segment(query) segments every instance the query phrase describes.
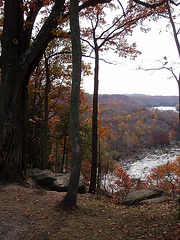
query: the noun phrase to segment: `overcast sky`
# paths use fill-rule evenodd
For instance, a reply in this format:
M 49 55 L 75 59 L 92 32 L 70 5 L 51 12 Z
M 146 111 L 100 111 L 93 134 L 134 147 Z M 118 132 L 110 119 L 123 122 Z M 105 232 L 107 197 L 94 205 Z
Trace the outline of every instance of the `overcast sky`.
M 119 62 L 119 64 L 117 65 L 108 64 L 101 61 L 99 71 L 99 94 L 133 94 L 162 95 L 167 96 L 178 95 L 178 86 L 176 80 L 173 78 L 168 78 L 171 76 L 170 72 L 166 70 L 156 71 L 148 71 L 138 70 L 139 66 L 145 69 L 150 68 L 160 67 L 161 65 L 159 61 L 166 57 L 168 61 L 168 66 L 172 66 L 176 74 L 179 74 L 180 68 L 180 62 L 178 58 L 178 53 L 173 36 L 170 32 L 166 32 L 166 26 L 167 22 L 160 20 L 162 21 L 156 22 L 152 22 L 146 21 L 146 25 L 151 25 L 151 31 L 147 33 L 142 33 L 138 28 L 134 30 L 133 36 L 128 39 L 132 42 L 137 42 L 137 47 L 142 53 L 135 61 L 118 57 L 109 51 L 108 55 L 106 57 L 107 59 Z M 93 93 L 93 75 L 84 79 L 83 87 L 87 93 Z M 92 60 L 92 71 L 94 68 L 94 64 Z

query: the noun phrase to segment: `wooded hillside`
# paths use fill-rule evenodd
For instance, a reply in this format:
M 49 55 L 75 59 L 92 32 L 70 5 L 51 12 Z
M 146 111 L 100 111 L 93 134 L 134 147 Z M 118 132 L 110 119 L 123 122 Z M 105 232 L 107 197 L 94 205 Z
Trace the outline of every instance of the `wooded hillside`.
M 99 95 L 99 110 L 100 114 L 99 118 L 103 121 L 103 126 L 111 126 L 111 132 L 108 139 L 106 139 L 106 152 L 107 150 L 107 144 L 109 147 L 109 151 L 114 160 L 118 160 L 120 158 L 126 158 L 130 155 L 133 155 L 145 150 L 160 146 L 167 145 L 173 140 L 179 139 L 178 138 L 177 130 L 178 126 L 178 113 L 171 111 L 163 111 L 155 110 L 155 108 L 152 112 L 149 108 L 155 106 L 176 106 L 178 103 L 178 97 L 174 96 L 159 96 L 137 95 Z M 88 95 L 88 98 L 91 102 L 91 95 Z
M 102 94 L 104 95 L 99 95 L 99 103 L 102 104 L 106 104 L 106 101 L 111 102 L 117 103 L 118 105 L 118 102 L 123 103 L 134 105 L 136 105 L 140 107 L 151 107 L 166 106 L 170 106 L 175 107 L 178 103 L 178 96 L 155 96 L 136 94 L 129 94 L 125 95 L 115 94 L 110 95 Z

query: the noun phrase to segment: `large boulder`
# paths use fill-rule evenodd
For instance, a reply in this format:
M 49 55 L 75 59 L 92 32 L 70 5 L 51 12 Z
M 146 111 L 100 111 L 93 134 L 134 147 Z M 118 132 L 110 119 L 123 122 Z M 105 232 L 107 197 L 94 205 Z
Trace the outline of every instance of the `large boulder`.
M 27 177 L 28 177 L 32 178 L 35 182 L 35 183 L 39 185 L 46 186 L 51 185 L 56 179 L 56 178 L 55 174 L 51 171 L 47 169 L 43 170 L 36 168 L 34 169 L 28 169 L 26 172 Z
M 41 170 L 37 168 L 33 169 L 28 169 L 26 173 L 28 178 L 29 177 L 32 178 L 36 184 L 40 187 L 43 187 L 50 190 L 61 192 L 66 192 L 68 187 L 70 175 L 70 173 L 62 174 L 64 173 L 54 173 L 51 171 L 47 169 L 43 170 Z M 86 186 L 84 177 L 81 174 L 80 177 L 78 191 L 80 193 L 86 193 Z
M 157 188 L 147 188 L 149 189 L 144 189 L 135 191 L 128 194 L 123 200 L 122 204 L 125 205 L 130 206 L 138 204 L 142 201 L 147 199 L 158 198 L 156 197 L 161 197 L 163 193 L 163 191 Z
M 138 203 L 138 205 L 148 204 L 157 203 L 161 203 L 169 201 L 167 200 L 169 199 L 165 196 L 160 196 L 162 197 L 158 197 L 149 199 L 143 200 Z
M 57 173 L 56 174 L 56 179 L 52 184 L 50 187 L 51 189 L 52 190 L 60 192 L 66 192 L 68 187 L 70 175 L 70 173 L 63 174 Z M 81 173 L 80 176 L 78 188 L 78 192 L 82 194 L 85 193 L 86 193 L 86 186 L 84 177 L 83 177 Z

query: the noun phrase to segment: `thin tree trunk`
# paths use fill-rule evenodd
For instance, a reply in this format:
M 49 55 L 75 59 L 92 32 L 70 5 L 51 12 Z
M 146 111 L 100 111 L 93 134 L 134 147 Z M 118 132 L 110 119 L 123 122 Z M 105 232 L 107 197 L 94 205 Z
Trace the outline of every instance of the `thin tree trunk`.
M 45 111 L 44 128 L 44 137 L 43 141 L 44 139 L 43 150 L 43 162 L 42 167 L 43 165 L 43 169 L 47 169 L 48 167 L 48 119 L 49 113 L 48 108 L 49 102 L 48 97 L 50 86 L 50 81 L 49 68 L 48 59 L 46 58 L 46 54 L 44 54 L 45 60 L 46 79 L 45 96 Z
M 66 174 L 68 171 L 68 161 L 69 157 L 68 159 L 68 154 L 66 154 Z
M 179 80 L 177 81 L 178 85 L 179 99 L 179 120 L 178 118 L 179 122 L 179 133 L 178 140 L 180 140 L 180 73 L 179 75 Z
M 89 193 L 95 194 L 96 188 L 97 167 L 97 162 L 98 164 L 97 157 L 97 149 L 98 133 L 98 83 L 99 65 L 99 59 L 98 48 L 96 44 L 95 46 L 95 69 L 94 80 L 94 84 L 93 103 L 93 107 L 92 126 L 92 155 L 91 174 L 91 179 L 90 184 Z M 96 41 L 94 42 L 96 43 Z
M 65 159 L 66 149 L 66 143 L 67 135 L 66 131 L 66 127 L 65 125 L 64 139 L 63 153 L 61 165 L 61 171 L 59 172 L 63 173 Z
M 167 8 L 170 22 L 172 27 L 174 38 L 178 52 L 179 57 L 180 59 L 180 45 L 178 37 L 178 31 L 177 33 L 176 29 L 173 19 L 171 12 L 171 10 L 169 4 L 169 0 L 166 0 Z
M 71 172 L 67 194 L 64 199 L 59 205 L 59 206 L 63 205 L 67 207 L 77 207 L 77 197 L 79 180 L 80 176 L 81 166 L 81 143 L 79 129 L 79 97 L 81 77 L 81 55 L 80 32 L 79 22 L 78 9 L 78 0 L 70 0 L 70 25 L 71 31 L 72 53 L 72 60 L 73 66 L 72 81 L 72 85 L 70 105 L 70 127 L 72 146 L 72 153 Z
M 98 169 L 98 179 L 97 184 L 98 190 L 100 190 L 101 184 L 101 148 L 100 147 L 101 147 L 100 143 L 101 145 L 100 140 L 100 136 L 99 138 L 99 154 Z
M 180 60 L 180 43 L 178 37 L 178 31 L 176 31 L 176 29 L 172 14 L 171 13 L 171 9 L 169 4 L 169 0 L 166 0 L 166 2 L 169 18 L 170 22 L 173 32 L 174 38 L 178 52 L 179 58 Z M 178 84 L 179 98 L 179 134 L 178 141 L 180 138 L 180 73 L 179 75 L 179 79 L 177 80 Z

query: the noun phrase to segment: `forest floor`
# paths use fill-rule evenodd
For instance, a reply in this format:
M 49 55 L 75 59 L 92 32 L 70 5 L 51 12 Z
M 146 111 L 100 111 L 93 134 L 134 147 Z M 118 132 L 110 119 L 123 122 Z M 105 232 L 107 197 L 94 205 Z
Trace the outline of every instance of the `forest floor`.
M 121 239 L 126 240 L 155 239 L 180 240 L 180 220 L 178 220 L 177 202 L 173 202 L 140 206 L 127 207 L 113 203 L 101 196 L 93 196 L 89 194 L 78 195 L 78 208 L 71 211 L 66 211 L 60 208 L 58 212 L 55 209 L 56 204 L 63 199 L 65 193 L 52 192 L 33 188 L 27 188 L 17 185 L 8 185 L 4 186 L 0 186 L 0 240 L 60 240 L 112 240 Z

